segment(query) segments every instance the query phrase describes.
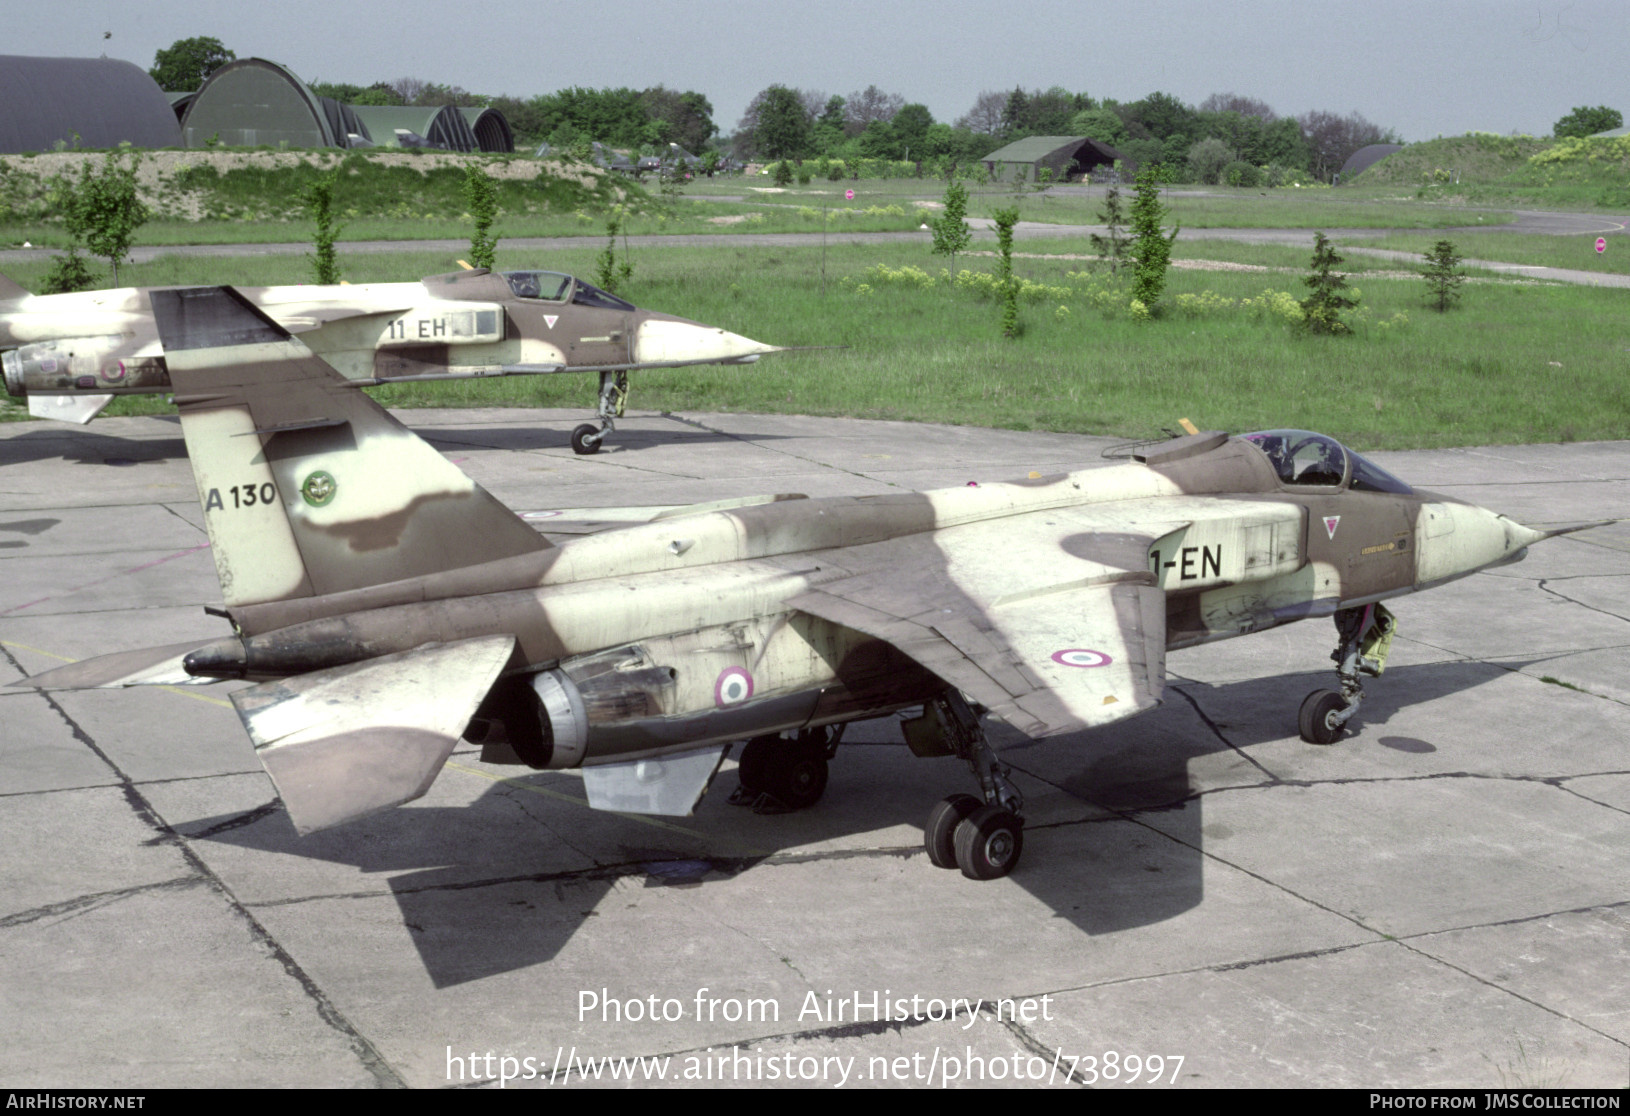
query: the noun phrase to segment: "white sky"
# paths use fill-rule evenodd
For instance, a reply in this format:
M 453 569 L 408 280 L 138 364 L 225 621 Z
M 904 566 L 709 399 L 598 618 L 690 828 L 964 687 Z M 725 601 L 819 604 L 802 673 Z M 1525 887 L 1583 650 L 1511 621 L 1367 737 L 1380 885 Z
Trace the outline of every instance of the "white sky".
M 936 120 L 951 122 L 968 111 L 981 90 L 1051 87 L 1130 101 L 1160 89 L 1195 105 L 1213 92 L 1236 92 L 1264 100 L 1282 115 L 1355 111 L 1411 141 L 1478 130 L 1543 134 L 1574 106 L 1606 104 L 1630 115 L 1630 3 L 1625 0 L 1192 0 L 985 0 L 828 0 L 775 3 L 728 0 L 348 0 L 154 2 L 141 0 L 8 0 L 1 53 L 38 56 L 117 57 L 151 68 L 155 52 L 181 38 L 213 35 L 240 57 L 264 57 L 283 63 L 306 81 L 370 83 L 409 75 L 485 93 L 526 97 L 571 86 L 695 89 L 709 98 L 722 133 L 732 131 L 751 96 L 772 83 L 844 95 L 872 84 L 928 106 Z

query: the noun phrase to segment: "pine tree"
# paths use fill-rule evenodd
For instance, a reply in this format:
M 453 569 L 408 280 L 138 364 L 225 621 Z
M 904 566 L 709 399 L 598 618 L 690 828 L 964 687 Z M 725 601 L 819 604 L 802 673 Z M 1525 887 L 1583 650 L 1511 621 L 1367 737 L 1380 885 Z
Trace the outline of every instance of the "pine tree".
M 1460 296 L 1459 287 L 1466 277 L 1457 269 L 1463 258 L 1457 254 L 1453 244 L 1447 240 L 1439 240 L 1431 251 L 1425 254 L 1426 267 L 1421 271 L 1431 291 L 1432 306 L 1444 313 Z
M 1333 269 L 1344 260 L 1335 251 L 1323 232 L 1316 233 L 1316 244 L 1312 264 L 1312 274 L 1303 280 L 1311 289 L 1310 296 L 1301 302 L 1306 327 L 1310 332 L 1328 334 L 1346 334 L 1351 332 L 1350 327 L 1339 319 L 1340 312 L 1357 306 L 1357 301 L 1343 293 L 1346 287 L 1345 277 Z

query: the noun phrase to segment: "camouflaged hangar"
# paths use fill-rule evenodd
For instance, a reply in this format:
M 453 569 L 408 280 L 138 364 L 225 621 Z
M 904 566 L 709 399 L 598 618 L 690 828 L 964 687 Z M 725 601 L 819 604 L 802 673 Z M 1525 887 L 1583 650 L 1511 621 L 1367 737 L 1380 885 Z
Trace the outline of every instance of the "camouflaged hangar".
M 1115 147 L 1087 137 L 1032 136 L 1007 145 L 985 156 L 982 161 L 995 182 L 1037 182 L 1044 169 L 1051 171 L 1051 182 L 1076 181 L 1100 167 L 1110 167 L 1120 160 L 1128 171 L 1136 169 Z
M 105 58 L 53 58 L 0 55 L 0 153 L 51 151 L 59 144 L 97 149 L 117 147 L 121 142 L 144 148 L 179 147 L 181 137 L 167 96 L 147 73 L 130 62 Z
M 508 122 L 497 110 L 486 108 L 461 109 L 453 106 L 369 106 L 345 104 L 315 93 L 287 67 L 264 59 L 251 58 L 234 61 L 214 71 L 186 107 L 181 124 L 182 141 L 186 147 L 203 147 L 215 143 L 227 146 L 324 147 L 412 147 L 459 151 L 513 152 L 513 139 Z

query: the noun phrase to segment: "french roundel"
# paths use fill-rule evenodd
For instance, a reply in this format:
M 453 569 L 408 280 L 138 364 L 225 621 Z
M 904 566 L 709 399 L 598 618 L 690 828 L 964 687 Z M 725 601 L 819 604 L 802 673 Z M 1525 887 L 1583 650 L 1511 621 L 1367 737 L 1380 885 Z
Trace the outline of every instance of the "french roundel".
M 1110 656 L 1100 651 L 1079 648 L 1060 650 L 1050 657 L 1061 665 L 1079 668 L 1091 668 L 1109 665 L 1112 661 Z
M 715 684 L 715 694 L 716 704 L 721 707 L 736 705 L 752 697 L 754 689 L 753 678 L 747 670 L 739 667 L 729 667 L 719 674 Z

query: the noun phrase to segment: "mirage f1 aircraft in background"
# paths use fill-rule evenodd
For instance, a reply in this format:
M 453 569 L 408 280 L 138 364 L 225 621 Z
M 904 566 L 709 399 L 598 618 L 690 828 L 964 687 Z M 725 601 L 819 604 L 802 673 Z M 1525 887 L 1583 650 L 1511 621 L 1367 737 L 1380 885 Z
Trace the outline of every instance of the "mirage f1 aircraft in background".
M 1317 616 L 1337 619 L 1339 689 L 1314 691 L 1301 705 L 1300 728 L 1309 742 L 1334 742 L 1359 709 L 1362 673 L 1378 673 L 1392 624 L 1379 602 L 1517 559 L 1546 533 L 1459 500 L 1417 491 L 1328 437 L 1304 431 L 1200 432 L 1144 446 L 1127 462 L 1048 477 L 927 492 L 815 499 L 773 495 L 665 513 L 651 522 L 551 544 L 383 410 L 244 293 L 219 287 L 152 291 L 152 308 L 219 572 L 230 634 L 86 660 L 15 683 L 43 689 L 252 680 L 230 697 L 299 832 L 313 832 L 422 796 L 462 737 L 481 743 L 486 761 L 581 771 L 592 807 L 679 816 L 692 810 L 737 741 L 742 795 L 763 805 L 807 808 L 820 798 L 845 723 L 907 711 L 903 734 L 917 756 L 956 756 L 969 763 L 980 794 L 948 797 L 930 812 L 924 838 L 932 863 L 987 880 L 1010 872 L 1023 849 L 1022 799 L 981 726 L 988 714 L 1035 738 L 1104 727 L 1161 702 L 1167 651 Z
M 408 283 L 237 288 L 241 294 L 350 381 L 363 385 L 521 374 L 599 372 L 599 424 L 583 423 L 572 432 L 571 447 L 579 454 L 595 453 L 626 408 L 629 371 L 707 364 L 746 364 L 779 349 L 715 327 L 640 308 L 578 278 L 559 272 L 470 269 Z M 7 393 L 26 398 L 35 417 L 87 423 L 116 395 L 174 392 L 167 354 L 153 322 L 152 296 L 162 288 L 130 288 L 56 295 L 34 295 L 0 275 L 0 364 Z

